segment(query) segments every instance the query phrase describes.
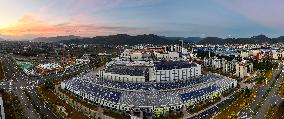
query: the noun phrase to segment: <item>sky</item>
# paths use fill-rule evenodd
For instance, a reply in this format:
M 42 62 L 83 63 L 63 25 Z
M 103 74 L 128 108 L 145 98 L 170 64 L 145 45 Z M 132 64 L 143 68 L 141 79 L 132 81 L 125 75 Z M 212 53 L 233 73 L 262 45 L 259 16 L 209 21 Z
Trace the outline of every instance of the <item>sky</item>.
M 137 35 L 140 34 L 153 34 L 165 36 L 180 37 L 201 37 L 214 36 L 226 38 L 227 37 L 250 37 L 256 35 L 263 34 L 272 37 L 276 37 L 284 35 L 284 0 L 1 0 L 0 9 L 0 37 L 10 39 L 29 39 L 37 37 L 45 37 L 71 35 L 76 35 L 84 37 L 91 37 L 104 35 L 123 34 Z

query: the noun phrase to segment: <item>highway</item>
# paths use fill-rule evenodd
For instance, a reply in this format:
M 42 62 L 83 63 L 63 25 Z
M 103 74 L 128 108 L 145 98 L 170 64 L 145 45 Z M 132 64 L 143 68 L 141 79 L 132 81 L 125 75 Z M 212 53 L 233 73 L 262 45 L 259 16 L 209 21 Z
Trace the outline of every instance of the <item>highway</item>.
M 246 110 L 241 110 L 239 113 L 239 118 L 242 119 L 250 119 L 254 118 L 257 119 L 264 118 L 266 111 L 268 111 L 269 105 L 272 104 L 279 104 L 281 101 L 280 97 L 277 94 L 277 87 L 279 87 L 281 80 L 279 80 L 283 77 L 284 73 L 284 72 L 281 72 L 282 68 L 282 65 L 281 68 L 277 69 L 273 74 L 272 79 L 269 83 L 257 89 L 257 95 L 256 100 L 254 100 Z M 205 109 L 187 117 L 185 118 L 192 119 L 200 117 L 205 117 L 209 114 L 213 114 L 214 113 L 218 110 L 222 103 L 227 101 L 227 99 L 229 103 L 233 96 L 232 95 L 225 98 L 222 98 L 221 101 Z M 265 93 L 266 90 L 270 88 L 271 86 L 272 90 L 269 93 L 263 104 L 255 115 L 253 113 L 253 109 L 255 109 L 260 102 L 263 101 L 263 98 L 262 98 Z M 274 79 L 275 80 L 275 84 L 272 88 L 271 85 Z M 278 79 L 277 76 L 277 75 L 279 75 Z
M 276 69 L 278 70 L 274 71 L 272 78 L 272 80 L 268 82 L 269 83 L 262 86 L 257 89 L 256 90 L 256 99 L 250 104 L 248 108 L 239 112 L 239 117 L 242 119 L 251 119 L 255 117 L 260 117 L 264 118 L 264 114 L 266 109 L 266 107 L 264 107 L 264 104 L 258 111 L 256 116 L 253 111 L 255 109 L 256 109 L 258 104 L 262 103 L 263 99 L 263 95 L 265 94 L 266 90 L 270 88 L 273 81 L 274 80 L 276 81 L 275 85 L 271 88 L 274 89 L 268 94 L 267 103 L 265 100 L 265 106 L 269 105 L 270 101 L 274 103 L 273 99 L 275 99 L 278 97 L 274 95 L 275 91 L 275 90 L 280 83 L 280 81 L 275 77 L 281 73 L 281 76 L 279 77 L 282 77 L 281 69 Z M 277 102 L 278 104 L 278 101 Z
M 256 119 L 263 118 L 264 118 L 266 112 L 267 112 L 270 105 L 271 104 L 279 104 L 281 103 L 281 99 L 278 94 L 277 92 L 277 88 L 278 88 L 281 82 L 281 78 L 282 78 L 284 73 L 283 74 L 283 71 L 277 80 L 274 87 L 273 87 L 271 91 L 268 95 L 268 96 L 265 100 L 263 104 L 259 110 L 256 116 L 255 117 Z
M 37 90 L 38 85 L 42 84 L 47 80 L 52 80 L 57 79 L 63 76 L 63 73 L 65 74 L 69 74 L 80 70 L 78 69 L 70 70 L 66 71 L 60 74 L 52 74 L 48 76 L 40 77 L 29 77 L 25 74 L 23 72 L 21 69 L 17 68 L 17 66 L 13 59 L 9 56 L 2 56 L 4 55 L 0 56 L 2 60 L 5 64 L 5 69 L 8 71 L 5 71 L 6 80 L 0 81 L 0 88 L 4 89 L 5 90 L 10 91 L 18 97 L 21 104 L 23 110 L 28 118 L 33 119 L 37 119 L 41 118 L 46 119 L 56 119 L 58 118 L 51 110 L 47 105 L 39 96 Z M 87 69 L 89 68 L 84 67 L 80 69 Z M 37 108 L 39 112 L 40 113 L 37 112 L 35 108 Z M 82 72 L 87 72 L 87 70 L 86 70 Z M 29 95 L 30 97 L 27 96 Z
M 239 90 L 235 91 L 233 93 L 226 97 L 221 97 L 221 101 L 218 102 L 213 105 L 212 105 L 209 107 L 198 112 L 187 117 L 184 118 L 188 119 L 204 118 L 207 117 L 209 115 L 213 114 L 220 110 L 225 105 L 233 102 L 236 97 L 237 92 L 241 91 Z
M 4 61 L 6 71 L 4 72 L 7 80 L 0 81 L 0 88 L 10 91 L 18 97 L 21 104 L 23 110 L 29 119 L 37 119 L 41 118 L 46 119 L 56 119 L 58 118 L 51 110 L 46 104 L 43 100 L 41 100 L 39 96 L 36 88 L 41 84 L 48 80 L 52 80 L 57 79 L 63 76 L 63 73 L 59 74 L 52 74 L 48 76 L 42 77 L 29 77 L 23 73 L 21 69 L 17 68 L 17 66 L 12 57 L 8 56 L 0 56 L 3 63 Z M 249 107 L 245 110 L 241 110 L 239 113 L 239 118 L 264 118 L 265 113 L 268 109 L 270 104 L 279 104 L 281 101 L 280 97 L 277 94 L 277 88 L 281 82 L 280 78 L 283 77 L 284 73 L 281 73 L 281 68 L 273 72 L 272 80 L 267 83 L 269 84 L 264 85 L 257 89 L 257 96 L 253 103 L 251 103 Z M 218 103 L 193 115 L 186 118 L 193 118 L 197 116 L 204 115 L 209 112 L 211 113 L 218 109 L 222 102 L 227 102 L 224 100 L 231 99 L 227 97 L 223 99 Z M 263 100 L 263 96 L 268 88 L 269 89 L 273 81 L 275 79 L 275 84 L 272 89 L 269 93 L 267 98 Z M 253 110 L 258 106 L 256 105 L 263 101 L 263 104 L 254 116 Z M 88 72 L 94 75 L 101 68 L 99 68 L 94 71 L 90 72 L 86 70 L 81 73 Z M 75 69 L 64 72 L 64 74 L 69 74 L 79 70 Z M 279 79 L 275 77 L 280 74 Z M 89 69 L 84 67 L 83 69 Z M 38 113 L 37 110 L 35 110 L 38 109 Z
M 37 119 L 41 118 L 40 114 L 37 113 L 31 102 L 33 102 L 33 104 L 37 104 L 34 106 L 39 106 L 39 111 L 42 115 L 42 118 L 47 119 L 57 119 L 57 118 L 47 106 L 39 97 L 36 89 L 37 85 L 34 83 L 30 83 L 33 82 L 37 82 L 38 79 L 34 77 L 29 77 L 24 74 L 19 68 L 17 68 L 15 63 L 11 57 L 6 56 L 5 55 L 3 59 L 5 63 L 5 66 L 8 71 L 4 72 L 7 80 L 6 85 L 5 82 L 1 82 L 1 83 L 7 86 L 0 87 L 0 88 L 7 89 L 17 96 L 18 97 L 21 104 L 22 108 L 26 114 L 27 117 L 33 119 Z M 27 92 L 29 96 L 30 94 L 31 99 L 30 101 L 26 93 L 24 92 Z

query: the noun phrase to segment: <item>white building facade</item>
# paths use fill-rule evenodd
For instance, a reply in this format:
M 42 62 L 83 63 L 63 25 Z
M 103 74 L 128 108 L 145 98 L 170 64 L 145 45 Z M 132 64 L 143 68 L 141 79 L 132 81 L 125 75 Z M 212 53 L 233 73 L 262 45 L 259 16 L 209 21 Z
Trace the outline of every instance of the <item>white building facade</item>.
M 240 62 L 242 63 L 236 63 L 236 76 L 242 78 L 244 78 L 249 75 L 249 74 L 253 72 L 253 63 L 246 63 Z

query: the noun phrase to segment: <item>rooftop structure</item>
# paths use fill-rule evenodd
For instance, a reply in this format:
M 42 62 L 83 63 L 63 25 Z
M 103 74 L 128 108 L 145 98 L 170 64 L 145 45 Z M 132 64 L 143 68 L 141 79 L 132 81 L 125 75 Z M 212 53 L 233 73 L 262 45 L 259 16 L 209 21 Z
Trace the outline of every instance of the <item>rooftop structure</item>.
M 157 70 L 167 70 L 178 69 L 187 68 L 196 67 L 197 65 L 198 64 L 191 63 L 187 61 L 159 61 L 161 62 L 156 62 L 154 63 Z
M 121 110 L 128 111 L 133 110 L 137 108 L 151 108 L 166 107 L 173 108 L 170 110 L 180 109 L 184 105 L 188 106 L 196 104 L 201 101 L 209 99 L 219 95 L 223 92 L 237 85 L 236 80 L 213 74 L 209 74 L 193 80 L 188 80 L 179 82 L 157 83 L 123 83 L 116 81 L 111 81 L 111 82 L 101 79 L 95 78 L 91 76 L 87 76 L 77 77 L 67 81 L 62 82 L 61 88 L 65 89 L 77 95 L 78 96 L 88 100 L 91 102 L 98 103 L 105 106 L 116 109 Z
M 178 52 L 167 52 L 166 48 L 149 48 L 147 49 L 126 50 L 118 57 L 113 59 L 113 61 L 107 63 L 104 69 L 100 70 L 97 76 L 86 74 L 83 75 L 61 83 L 61 88 L 66 90 L 74 94 L 79 97 L 89 101 L 90 103 L 94 103 L 117 110 L 129 112 L 130 111 L 138 111 L 149 110 L 145 113 L 153 113 L 160 108 L 166 108 L 172 111 L 179 111 L 184 107 L 188 107 L 193 106 L 201 102 L 211 100 L 219 96 L 226 91 L 237 86 L 237 81 L 229 78 L 214 74 L 201 75 L 201 65 L 190 61 L 183 57 L 185 55 Z M 150 53 L 146 50 L 151 50 Z

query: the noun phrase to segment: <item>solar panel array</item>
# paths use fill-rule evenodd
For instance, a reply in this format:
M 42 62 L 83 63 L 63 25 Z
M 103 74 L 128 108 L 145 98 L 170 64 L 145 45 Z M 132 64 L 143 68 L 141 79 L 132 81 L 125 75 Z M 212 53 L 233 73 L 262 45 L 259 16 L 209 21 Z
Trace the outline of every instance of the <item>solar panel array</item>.
M 196 79 L 189 80 L 182 82 L 160 83 L 127 83 L 115 81 L 98 79 L 89 75 L 85 75 L 78 77 L 72 79 L 64 82 L 66 89 L 80 96 L 84 97 L 85 95 L 89 95 L 89 98 L 97 98 L 103 100 L 112 102 L 117 104 L 128 105 L 134 105 L 135 107 L 144 106 L 154 106 L 173 105 L 182 104 L 189 100 L 191 100 L 200 97 L 204 97 L 213 92 L 218 91 L 223 91 L 227 90 L 227 87 L 230 86 L 233 80 L 225 78 L 226 77 L 218 76 L 213 74 L 203 75 L 203 76 Z
M 180 94 L 181 99 L 185 102 L 188 100 L 196 99 L 196 98 L 204 96 L 217 90 L 219 87 L 215 86 L 217 85 L 213 85 L 205 88 L 203 88 L 199 90 L 194 91 L 182 94 Z
M 206 82 L 211 81 L 217 80 L 221 78 L 222 77 L 216 77 L 216 76 L 212 74 L 208 74 L 201 77 L 194 78 L 187 80 L 183 80 L 175 82 L 163 82 L 159 83 L 151 82 L 135 83 L 131 82 L 124 82 L 111 80 L 95 79 L 93 82 L 97 84 L 107 86 L 107 87 L 123 89 L 130 90 L 164 90 L 173 89 L 182 88 Z
M 117 103 L 119 101 L 120 97 L 122 94 L 121 92 L 117 92 L 109 89 L 103 88 L 99 86 L 95 85 L 93 85 L 90 83 L 84 82 L 86 81 L 79 79 L 81 78 L 74 78 L 74 79 L 66 81 L 65 83 L 67 88 L 67 90 L 72 90 L 76 92 L 81 92 L 83 94 L 87 94 L 93 97 L 96 97 L 105 100 L 115 102 Z
M 169 70 L 174 69 L 189 68 L 194 67 L 197 65 L 195 64 L 191 64 L 190 62 L 184 61 L 161 61 L 159 62 L 155 62 L 155 66 L 157 70 Z
M 106 67 L 105 71 L 109 73 L 110 72 L 116 74 L 124 75 L 137 76 L 143 76 L 145 75 L 146 67 L 134 66 L 118 65 L 112 65 L 107 67 Z

